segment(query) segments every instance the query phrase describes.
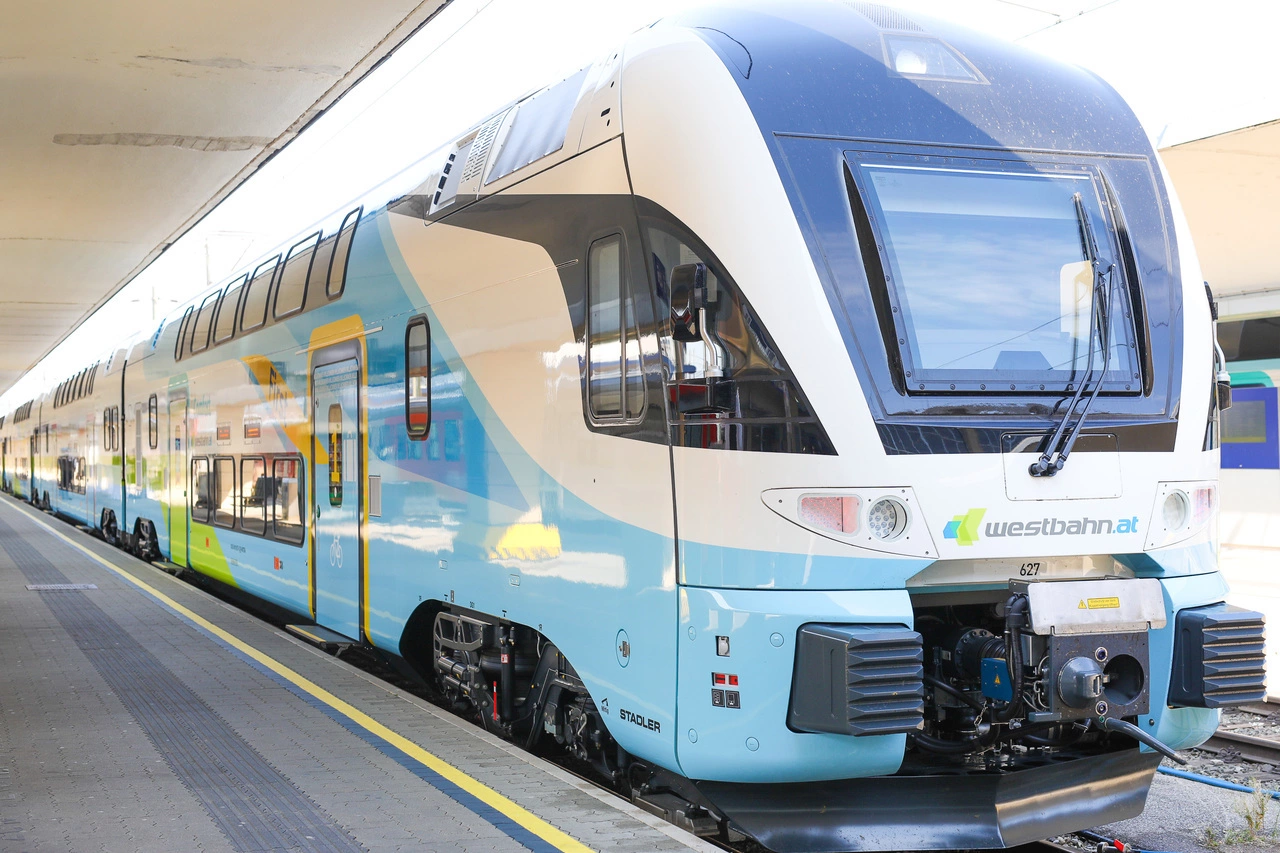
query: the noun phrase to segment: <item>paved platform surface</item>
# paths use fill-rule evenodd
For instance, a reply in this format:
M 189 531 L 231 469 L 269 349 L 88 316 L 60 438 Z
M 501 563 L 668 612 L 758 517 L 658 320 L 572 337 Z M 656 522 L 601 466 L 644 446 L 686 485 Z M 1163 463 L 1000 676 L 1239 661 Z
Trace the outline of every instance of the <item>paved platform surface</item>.
M 426 703 L 337 660 L 198 590 L 6 497 L 0 497 L 0 830 L 0 851 L 239 851 L 682 851 L 714 848 Z

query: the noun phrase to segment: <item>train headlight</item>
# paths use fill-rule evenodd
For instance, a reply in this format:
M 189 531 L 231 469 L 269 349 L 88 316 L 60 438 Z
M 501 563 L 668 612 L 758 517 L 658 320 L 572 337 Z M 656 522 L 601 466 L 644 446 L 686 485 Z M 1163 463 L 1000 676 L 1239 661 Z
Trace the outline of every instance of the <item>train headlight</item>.
M 834 496 L 805 495 L 799 498 L 798 517 L 804 524 L 823 529 L 846 534 L 856 533 L 859 528 L 859 512 L 861 501 L 856 495 Z
M 1190 502 L 1187 494 L 1179 489 L 1170 492 L 1165 499 L 1162 510 L 1162 518 L 1165 529 L 1171 532 L 1179 530 L 1187 523 L 1190 517 Z
M 871 551 L 921 558 L 936 559 L 938 555 L 913 490 L 907 487 L 815 487 L 767 489 L 761 493 L 762 502 L 773 512 L 799 527 L 824 538 Z M 811 540 L 787 538 L 785 531 L 779 531 L 788 550 L 831 555 L 830 546 Z M 770 530 L 771 541 L 778 541 Z
M 870 506 L 867 516 L 867 526 L 872 536 L 883 541 L 891 541 L 898 538 L 906 529 L 908 518 L 907 510 L 904 505 L 895 499 L 886 497 L 876 501 Z
M 1215 481 L 1161 483 L 1158 488 L 1146 540 L 1146 550 L 1165 547 L 1190 540 L 1207 534 L 1211 540 L 1216 537 L 1216 515 L 1218 507 L 1218 487 Z

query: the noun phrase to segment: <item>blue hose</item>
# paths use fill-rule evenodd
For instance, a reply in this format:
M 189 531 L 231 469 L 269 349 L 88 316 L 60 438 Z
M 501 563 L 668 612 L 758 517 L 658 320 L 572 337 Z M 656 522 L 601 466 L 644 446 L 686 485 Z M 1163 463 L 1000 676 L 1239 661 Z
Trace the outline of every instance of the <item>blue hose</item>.
M 1249 793 L 1256 793 L 1256 790 L 1250 787 L 1191 772 L 1161 766 L 1157 768 L 1160 773 L 1201 783 L 1228 790 Z M 1280 800 L 1280 791 L 1261 789 L 1265 794 L 1274 799 Z

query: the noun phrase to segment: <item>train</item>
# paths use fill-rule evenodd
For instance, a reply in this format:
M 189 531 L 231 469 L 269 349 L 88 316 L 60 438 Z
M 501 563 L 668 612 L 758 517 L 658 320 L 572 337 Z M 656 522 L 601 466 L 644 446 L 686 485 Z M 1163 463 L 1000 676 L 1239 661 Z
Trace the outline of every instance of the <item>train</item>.
M 1211 736 L 1222 708 L 1264 696 L 1262 615 L 1229 605 L 1216 557 L 1221 412 L 1231 401 L 1215 355 L 1212 307 L 1171 181 L 1133 111 L 1097 76 L 979 33 L 871 3 L 761 0 L 686 12 L 637 31 L 589 66 L 492 113 L 400 174 L 317 219 L 316 224 L 6 416 L 0 428 L 4 488 L 148 559 L 179 566 L 290 614 L 300 632 L 380 653 L 485 727 L 530 749 L 562 749 L 648 809 L 701 835 L 754 839 L 777 852 L 1004 848 L 1140 814 L 1158 761 Z

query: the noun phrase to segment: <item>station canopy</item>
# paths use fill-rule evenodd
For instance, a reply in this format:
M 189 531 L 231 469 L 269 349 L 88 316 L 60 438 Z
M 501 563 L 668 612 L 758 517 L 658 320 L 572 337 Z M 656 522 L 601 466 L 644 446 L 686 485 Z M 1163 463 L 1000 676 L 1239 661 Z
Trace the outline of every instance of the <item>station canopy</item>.
M 365 0 L 355 3 L 326 0 L 201 0 L 175 3 L 150 0 L 122 0 L 109 3 L 9 3 L 0 32 L 0 311 L 0 392 L 9 387 L 74 328 L 396 47 L 450 0 Z
M 1280 313 L 1280 263 L 1274 253 L 1280 230 L 1280 119 L 1172 146 L 1160 151 L 1186 213 L 1203 273 L 1218 298 L 1221 315 L 1241 317 Z

